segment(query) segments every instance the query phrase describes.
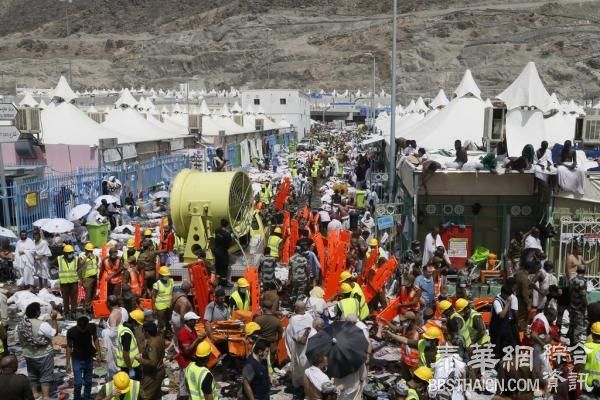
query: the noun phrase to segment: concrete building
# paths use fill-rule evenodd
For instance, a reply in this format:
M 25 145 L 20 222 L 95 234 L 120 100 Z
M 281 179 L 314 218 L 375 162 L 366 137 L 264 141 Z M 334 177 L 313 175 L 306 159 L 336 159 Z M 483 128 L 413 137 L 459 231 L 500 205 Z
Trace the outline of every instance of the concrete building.
M 265 115 L 274 119 L 278 123 L 284 120 L 291 124 L 297 133 L 297 139 L 300 140 L 310 132 L 310 103 L 309 96 L 299 90 L 285 89 L 259 89 L 257 90 L 247 90 L 242 92 L 241 96 L 243 109 L 247 110 L 250 104 L 255 111 L 263 111 Z

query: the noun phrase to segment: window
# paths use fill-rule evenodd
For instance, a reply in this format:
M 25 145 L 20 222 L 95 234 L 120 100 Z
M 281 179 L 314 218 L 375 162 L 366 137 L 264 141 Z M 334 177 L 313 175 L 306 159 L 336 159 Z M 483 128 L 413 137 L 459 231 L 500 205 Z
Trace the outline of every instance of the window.
M 256 98 L 255 100 L 254 98 L 254 105 L 260 105 L 260 99 Z
M 280 105 L 286 105 L 286 99 L 284 98 L 280 98 Z

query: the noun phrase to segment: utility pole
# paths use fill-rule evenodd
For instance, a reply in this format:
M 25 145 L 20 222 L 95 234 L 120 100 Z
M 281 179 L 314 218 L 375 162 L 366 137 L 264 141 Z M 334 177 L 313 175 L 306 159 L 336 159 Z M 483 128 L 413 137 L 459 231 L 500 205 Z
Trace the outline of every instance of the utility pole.
M 72 0 L 61 0 L 59 1 L 65 2 L 65 6 L 66 26 L 66 34 L 67 42 L 69 42 L 70 31 L 69 20 L 69 15 L 68 11 L 69 3 L 72 3 Z M 69 84 L 72 88 L 72 62 L 70 54 L 68 57 L 69 59 L 69 64 L 68 62 L 69 67 L 68 71 L 69 77 Z M 67 51 L 71 51 L 70 47 Z
M 396 79 L 397 45 L 397 0 L 393 0 L 393 23 L 392 46 L 392 63 L 391 70 L 392 75 L 391 80 L 392 80 L 391 95 L 391 111 L 390 142 L 389 168 L 388 171 L 388 191 L 390 199 L 390 203 L 394 201 L 394 194 L 393 192 L 396 175 L 395 167 L 396 161 L 395 162 L 396 154 L 395 142 L 396 114 Z
M 374 133 L 375 108 L 375 102 L 374 104 L 375 94 L 375 83 L 376 63 L 376 59 L 374 54 L 369 52 L 370 53 L 365 53 L 365 55 L 372 57 L 373 64 L 372 73 L 372 83 L 371 102 L 370 106 L 371 110 L 371 132 Z
M 267 84 L 266 82 L 267 87 L 269 86 L 270 78 L 270 66 L 271 62 L 272 50 L 270 43 L 270 32 L 273 30 L 270 28 L 266 28 L 267 36 L 267 46 L 269 51 L 269 55 L 267 61 Z

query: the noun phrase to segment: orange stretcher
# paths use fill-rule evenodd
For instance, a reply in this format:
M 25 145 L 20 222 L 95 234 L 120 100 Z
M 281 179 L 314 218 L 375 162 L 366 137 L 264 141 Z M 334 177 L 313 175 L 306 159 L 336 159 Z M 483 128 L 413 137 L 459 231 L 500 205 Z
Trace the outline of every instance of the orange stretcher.
M 274 204 L 274 208 L 278 211 L 282 210 L 286 202 L 289 195 L 291 182 L 289 177 L 285 177 L 282 183 L 279 188 Z
M 378 292 L 382 290 L 385 284 L 390 278 L 394 272 L 398 264 L 396 258 L 392 256 L 389 260 L 388 260 L 381 266 L 378 269 L 370 283 L 370 285 L 365 281 L 361 287 L 365 297 L 367 304 L 377 295 L 376 291 Z
M 245 271 L 245 275 L 244 276 L 248 281 L 250 285 L 251 305 L 251 312 L 256 313 L 259 309 L 261 293 L 260 288 L 260 284 L 258 268 L 255 266 L 248 266 Z

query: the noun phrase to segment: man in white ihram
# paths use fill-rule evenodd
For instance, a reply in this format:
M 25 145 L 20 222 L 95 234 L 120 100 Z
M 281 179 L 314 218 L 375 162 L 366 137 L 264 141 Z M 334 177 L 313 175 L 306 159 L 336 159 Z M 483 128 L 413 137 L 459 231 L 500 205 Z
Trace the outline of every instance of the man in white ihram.
M 22 230 L 20 233 L 20 240 L 17 241 L 15 248 L 15 266 L 21 276 L 21 286 L 29 285 L 33 286 L 35 283 L 34 277 L 35 271 L 35 261 L 34 256 L 35 248 L 35 244 L 32 239 L 29 238 L 26 231 Z
M 439 232 L 439 227 L 435 226 L 431 228 L 431 232 L 426 235 L 424 242 L 424 250 L 422 262 L 423 266 L 427 265 L 430 260 L 434 255 L 436 248 L 440 246 L 445 248 Z M 444 257 L 449 265 L 450 261 L 448 258 L 446 250 L 444 253 Z
M 285 337 L 286 345 L 292 366 L 291 370 L 292 374 L 292 381 L 294 388 L 302 388 L 304 377 L 304 371 L 311 366 L 305 355 L 306 344 L 313 325 L 313 318 L 311 314 L 305 312 L 305 303 L 301 301 L 295 303 L 295 315 L 290 318 L 289 323 L 286 329 Z

